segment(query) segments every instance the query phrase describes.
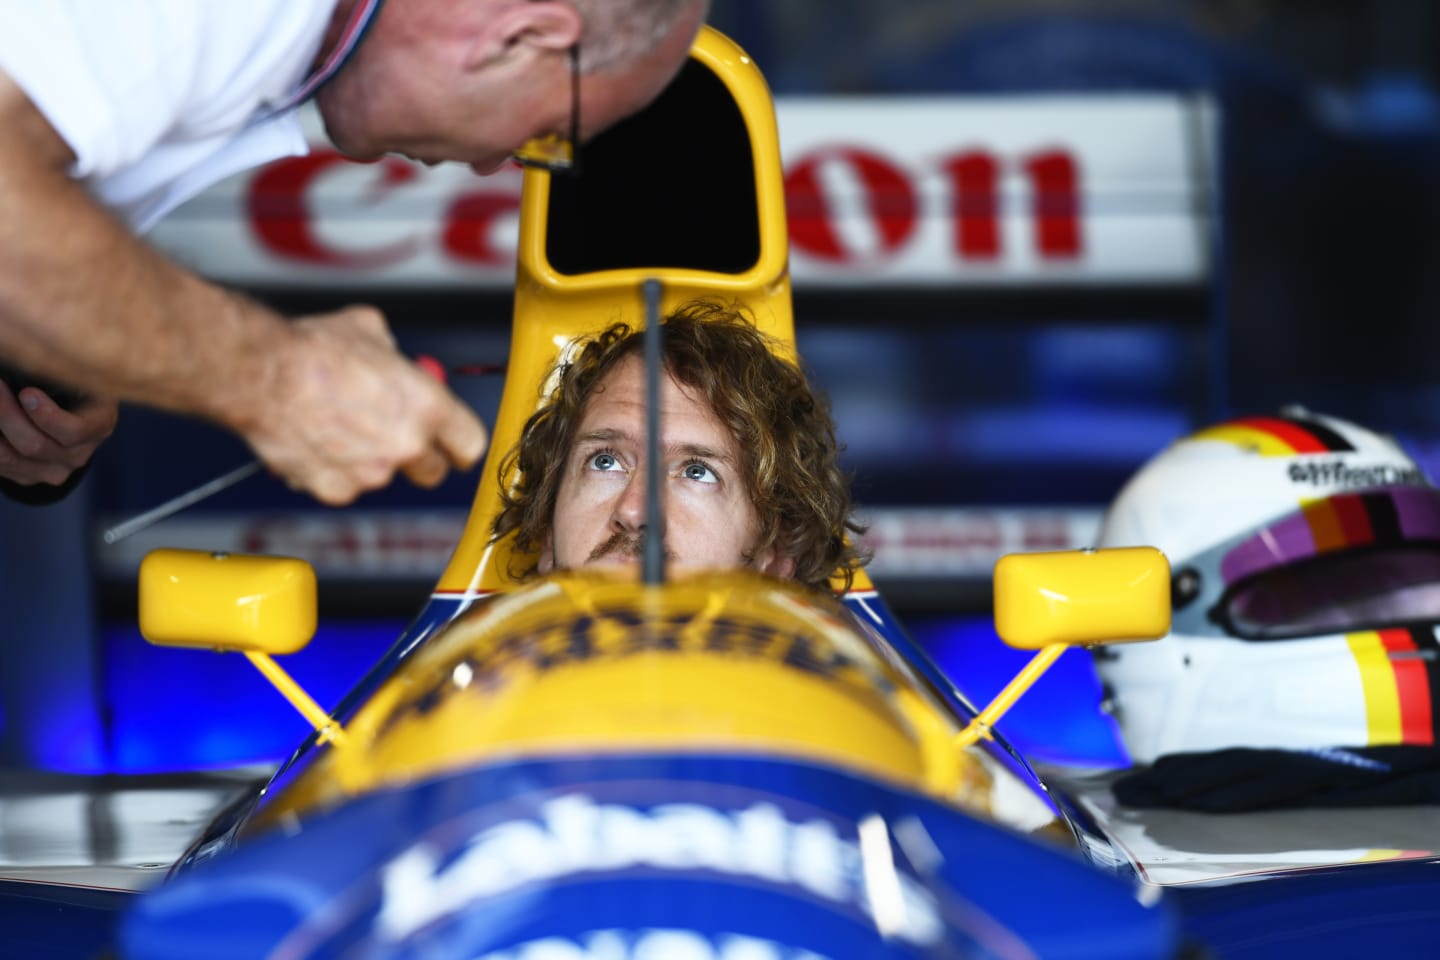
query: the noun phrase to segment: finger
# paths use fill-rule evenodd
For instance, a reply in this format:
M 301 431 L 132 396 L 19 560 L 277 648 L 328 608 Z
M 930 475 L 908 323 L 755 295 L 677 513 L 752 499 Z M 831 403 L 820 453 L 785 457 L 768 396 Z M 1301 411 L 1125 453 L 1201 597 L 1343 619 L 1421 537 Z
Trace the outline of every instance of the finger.
M 92 398 L 73 412 L 81 424 L 81 436 L 75 441 L 96 444 L 112 435 L 118 423 L 119 402 L 110 398 Z
M 288 471 L 282 468 L 272 468 L 289 488 L 297 492 L 309 494 L 322 504 L 335 507 L 345 506 L 352 502 L 358 492 L 352 483 L 347 480 L 343 473 L 333 470 L 325 470 L 317 472 L 307 469 L 296 472 Z
M 317 468 L 308 465 L 294 471 L 277 470 L 292 489 L 310 494 L 328 506 L 347 506 L 363 493 L 388 486 L 395 474 L 395 466 L 381 461 L 370 461 L 362 463 L 352 463 L 341 467 L 329 466 Z
M 40 391 L 29 387 L 21 391 L 22 395 L 19 403 L 7 389 L 4 399 L 0 401 L 0 433 L 19 456 L 33 459 L 56 449 L 55 441 L 37 427 L 24 407 L 52 402 Z
M 57 485 L 64 483 L 72 471 L 58 464 L 39 462 L 20 455 L 7 441 L 0 437 L 0 478 L 25 486 L 29 486 L 42 483 Z
M 341 507 L 349 505 L 355 498 L 358 492 L 337 474 L 331 476 L 324 481 L 312 487 L 300 485 L 295 488 L 303 492 L 308 492 L 324 505 L 335 507 Z
M 88 447 L 87 454 L 112 433 L 118 420 L 118 403 L 107 398 L 91 398 L 72 411 L 67 411 L 46 394 L 37 390 L 33 409 L 28 410 L 30 421 L 64 447 Z M 22 402 L 31 399 L 31 389 L 22 391 Z
M 404 466 L 403 471 L 410 481 L 421 488 L 430 489 L 436 487 L 443 481 L 449 470 L 449 462 L 441 452 L 433 448 Z
M 376 308 L 366 305 L 355 305 L 345 309 L 340 315 L 363 335 L 381 341 L 393 349 L 398 345 L 382 312 Z
M 15 482 L 25 484 L 33 482 L 28 473 L 29 463 L 16 452 L 0 434 L 0 477 Z
M 468 470 L 478 462 L 488 446 L 488 433 L 483 423 L 475 413 L 447 391 L 448 411 L 437 432 L 435 444 L 459 470 Z
M 4 381 L 0 381 L 0 440 L 2 440 L 5 432 L 5 424 L 10 420 L 16 418 L 28 418 L 21 408 L 18 400 Z

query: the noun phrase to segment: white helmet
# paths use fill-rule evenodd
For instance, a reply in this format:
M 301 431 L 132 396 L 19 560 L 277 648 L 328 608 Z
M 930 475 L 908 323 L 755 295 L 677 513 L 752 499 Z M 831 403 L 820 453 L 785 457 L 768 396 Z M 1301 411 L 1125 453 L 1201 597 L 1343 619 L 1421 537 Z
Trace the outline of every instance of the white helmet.
M 1134 762 L 1150 762 L 1162 754 L 1239 747 L 1322 748 L 1435 743 L 1440 692 L 1436 626 L 1440 624 L 1440 492 L 1429 484 L 1419 467 L 1393 440 L 1345 421 L 1288 407 L 1281 415 L 1230 420 L 1177 441 L 1142 468 L 1121 491 L 1104 518 L 1099 546 L 1154 545 L 1172 562 L 1173 617 L 1171 635 L 1155 643 L 1119 645 L 1096 652 L 1096 663 L 1111 708 Z

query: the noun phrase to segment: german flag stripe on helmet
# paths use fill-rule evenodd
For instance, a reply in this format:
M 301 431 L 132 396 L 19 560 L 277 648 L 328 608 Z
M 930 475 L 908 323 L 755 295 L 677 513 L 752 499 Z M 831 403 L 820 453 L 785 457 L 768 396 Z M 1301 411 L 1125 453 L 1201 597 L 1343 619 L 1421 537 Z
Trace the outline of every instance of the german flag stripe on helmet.
M 1399 627 L 1377 631 L 1386 650 L 1394 673 L 1400 709 L 1401 743 L 1433 745 L 1434 735 L 1429 677 L 1412 628 Z
M 1277 417 L 1277 421 L 1287 425 L 1297 433 L 1304 433 L 1323 446 L 1321 452 L 1353 452 L 1356 448 L 1338 432 L 1317 420 L 1294 417 Z
M 1219 440 L 1254 449 L 1264 456 L 1288 456 L 1299 454 L 1354 451 L 1354 446 L 1336 431 L 1317 421 L 1295 417 L 1275 416 L 1256 416 L 1237 419 L 1199 431 L 1191 438 Z
M 1437 737 L 1436 720 L 1431 694 L 1437 677 L 1436 642 L 1432 628 L 1425 626 L 1391 628 L 1348 634 L 1347 640 L 1359 668 L 1365 698 L 1369 745 L 1406 744 L 1434 746 Z

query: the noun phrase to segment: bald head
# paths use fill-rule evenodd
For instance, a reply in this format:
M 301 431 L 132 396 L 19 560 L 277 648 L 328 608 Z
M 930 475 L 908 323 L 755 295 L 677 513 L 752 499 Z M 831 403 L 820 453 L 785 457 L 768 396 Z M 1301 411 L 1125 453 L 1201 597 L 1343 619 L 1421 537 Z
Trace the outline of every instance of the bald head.
M 632 62 L 654 51 L 674 30 L 692 38 L 708 12 L 709 0 L 572 0 L 585 21 L 582 39 L 582 72 L 593 72 Z
M 372 159 L 386 153 L 399 153 L 424 162 L 461 161 L 484 173 L 498 168 L 520 145 L 537 138 L 568 135 L 578 115 L 581 139 L 587 139 L 651 103 L 682 67 L 708 8 L 708 0 L 392 0 L 382 6 L 371 29 L 345 66 L 316 96 L 330 138 L 343 153 L 358 159 Z M 571 51 L 579 47 L 581 83 L 574 84 Z

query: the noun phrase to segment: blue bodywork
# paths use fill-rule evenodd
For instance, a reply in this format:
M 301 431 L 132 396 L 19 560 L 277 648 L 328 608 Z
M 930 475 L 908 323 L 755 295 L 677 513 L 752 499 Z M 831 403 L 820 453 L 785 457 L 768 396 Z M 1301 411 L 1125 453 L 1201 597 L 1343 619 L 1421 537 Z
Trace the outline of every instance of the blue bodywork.
M 719 754 L 579 756 L 489 764 L 361 796 L 334 809 L 239 840 L 240 828 L 274 795 L 324 753 L 305 743 L 267 791 L 243 798 L 211 825 L 164 885 L 142 896 L 49 884 L 7 883 L 0 890 L 7 956 L 97 958 L 117 949 L 124 958 L 301 956 L 370 958 L 719 957 L 754 960 L 770 957 L 1199 957 L 1242 960 L 1283 955 L 1342 958 L 1381 948 L 1386 955 L 1425 955 L 1440 914 L 1431 894 L 1434 859 L 1315 869 L 1161 888 L 1145 885 L 1131 860 L 1082 809 L 1047 790 L 1023 756 L 998 736 L 989 753 L 1054 805 L 1075 839 L 1074 848 L 1029 837 L 911 791 L 838 768 L 783 759 Z M 905 633 L 878 596 L 852 596 L 848 605 L 962 718 L 975 710 Z M 348 718 L 469 600 L 437 595 L 336 713 Z M 891 864 L 889 919 L 883 920 L 886 884 L 865 872 L 877 851 Z
M 1276 957 L 1350 958 L 1371 956 L 1418 957 L 1434 955 L 1440 922 L 1435 876 L 1440 863 L 1430 858 L 1307 870 L 1244 881 L 1187 885 L 1169 888 L 1166 894 L 1182 913 L 1190 934 L 1223 960 L 1259 960 Z
M 134 898 L 133 894 L 120 891 L 44 883 L 0 881 L 0 956 L 38 960 L 88 960 L 99 957 L 114 944 L 120 917 Z
M 558 956 L 1089 957 L 1116 960 L 1173 956 L 1175 916 L 1158 904 L 1142 906 L 1132 885 L 1100 872 L 1073 854 L 966 815 L 921 796 L 829 768 L 748 756 L 663 756 L 575 757 L 496 765 L 362 797 L 330 813 L 235 849 L 142 898 L 123 928 L 123 955 L 138 960 L 280 956 L 379 958 L 441 958 Z M 889 875 L 871 873 L 877 861 L 894 863 Z M 879 824 L 880 854 L 869 845 Z

